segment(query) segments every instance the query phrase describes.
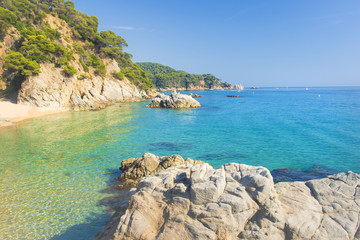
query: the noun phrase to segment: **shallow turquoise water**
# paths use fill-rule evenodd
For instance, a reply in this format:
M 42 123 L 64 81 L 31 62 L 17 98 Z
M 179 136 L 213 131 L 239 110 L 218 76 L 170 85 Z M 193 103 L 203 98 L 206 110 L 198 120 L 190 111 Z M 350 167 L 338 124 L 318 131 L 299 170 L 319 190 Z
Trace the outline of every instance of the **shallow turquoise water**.
M 179 154 L 183 156 L 206 161 L 217 167 L 227 162 L 234 162 L 264 166 L 270 169 L 283 168 L 291 168 L 305 171 L 315 164 L 342 171 L 350 170 L 360 173 L 360 88 L 311 88 L 307 91 L 303 88 L 266 88 L 257 90 L 248 90 L 240 92 L 228 91 L 211 91 L 195 92 L 204 96 L 198 99 L 203 107 L 198 109 L 182 111 L 144 108 L 147 102 L 127 104 L 119 104 L 97 112 L 78 112 L 49 116 L 22 123 L 15 129 L 0 129 L 0 239 L 91 239 L 108 219 L 107 203 L 102 200 L 112 194 L 107 191 L 109 181 L 120 174 L 118 170 L 122 159 L 141 156 L 145 152 L 151 152 L 157 155 Z M 226 94 L 241 94 L 242 98 L 227 98 Z

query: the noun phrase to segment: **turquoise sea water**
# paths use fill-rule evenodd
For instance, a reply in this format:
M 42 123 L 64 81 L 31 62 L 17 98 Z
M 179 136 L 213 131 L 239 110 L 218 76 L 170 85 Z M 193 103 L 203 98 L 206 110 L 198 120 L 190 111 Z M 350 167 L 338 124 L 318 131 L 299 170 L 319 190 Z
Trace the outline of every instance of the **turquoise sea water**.
M 151 152 L 157 155 L 179 154 L 183 156 L 206 161 L 217 167 L 227 162 L 234 162 L 264 166 L 270 169 L 287 168 L 306 171 L 315 165 L 319 165 L 339 171 L 352 171 L 360 173 L 360 88 L 308 88 L 268 88 L 238 92 L 234 91 L 199 91 L 202 108 L 191 110 L 169 110 L 144 108 L 148 102 L 122 104 L 118 104 L 99 111 L 65 113 L 36 119 L 19 124 L 16 128 L 0 129 L 0 239 L 91 239 L 110 217 L 107 211 L 109 203 L 105 199 L 113 194 L 109 189 L 109 182 L 120 174 L 119 167 L 122 159 L 141 156 L 144 152 Z M 242 98 L 227 98 L 227 94 L 240 94 Z

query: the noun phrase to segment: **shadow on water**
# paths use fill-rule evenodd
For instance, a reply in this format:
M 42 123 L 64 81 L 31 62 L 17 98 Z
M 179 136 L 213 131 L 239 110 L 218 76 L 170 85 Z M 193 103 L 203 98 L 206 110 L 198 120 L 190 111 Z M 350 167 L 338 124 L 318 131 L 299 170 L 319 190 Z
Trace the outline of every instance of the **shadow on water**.
M 152 151 L 163 150 L 173 152 L 177 152 L 185 149 L 189 149 L 193 147 L 192 144 L 183 142 L 155 142 L 157 143 L 153 143 L 147 144 L 150 146 L 149 150 Z
M 310 180 L 324 178 L 330 175 L 336 174 L 340 172 L 340 171 L 321 165 L 317 165 L 315 164 L 309 169 L 303 170 L 299 170 L 286 168 L 278 169 L 274 169 L 271 173 L 273 177 L 274 181 L 274 183 L 281 182 L 303 181 L 308 181 Z
M 248 157 L 244 154 L 233 152 L 219 152 L 217 153 L 209 153 L 198 156 L 196 159 L 200 159 L 203 161 L 208 162 L 221 160 L 226 159 L 245 159 Z
M 120 210 L 124 211 L 127 206 L 127 203 L 131 195 L 128 189 L 118 189 L 117 186 L 121 183 L 115 178 L 119 177 L 122 172 L 117 169 L 108 169 L 105 174 L 108 175 L 108 183 L 106 188 L 99 192 L 109 195 L 101 199 L 98 204 L 105 207 L 105 212 L 101 214 L 94 214 L 85 221 L 79 224 L 71 226 L 60 234 L 49 239 L 53 240 L 81 240 L 96 239 L 96 234 L 110 221 L 114 215 L 114 213 Z

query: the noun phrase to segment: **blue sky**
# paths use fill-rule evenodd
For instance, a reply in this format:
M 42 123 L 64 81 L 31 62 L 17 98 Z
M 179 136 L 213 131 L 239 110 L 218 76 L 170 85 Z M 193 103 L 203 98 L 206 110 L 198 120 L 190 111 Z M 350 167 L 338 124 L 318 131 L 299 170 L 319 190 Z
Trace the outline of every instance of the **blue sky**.
M 281 1 L 225 0 L 152 0 L 130 0 L 73 0 L 77 9 L 89 15 L 96 15 L 99 19 L 99 30 L 111 30 L 125 39 L 130 46 L 124 50 L 134 55 L 133 62 L 156 62 L 192 73 L 210 73 L 232 84 L 241 83 L 246 86 L 360 86 L 360 1 L 308 0 Z

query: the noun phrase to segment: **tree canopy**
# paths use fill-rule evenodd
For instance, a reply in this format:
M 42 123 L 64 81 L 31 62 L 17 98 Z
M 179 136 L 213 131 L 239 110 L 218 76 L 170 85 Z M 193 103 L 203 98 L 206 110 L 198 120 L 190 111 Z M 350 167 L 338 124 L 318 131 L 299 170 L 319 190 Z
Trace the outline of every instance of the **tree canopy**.
M 220 79 L 210 74 L 191 74 L 183 71 L 179 71 L 167 66 L 161 64 L 148 62 L 142 62 L 137 64 L 140 68 L 144 70 L 153 83 L 157 88 L 168 88 L 166 87 L 174 88 L 172 87 L 179 88 L 186 88 L 186 89 L 194 87 L 201 87 L 210 89 L 216 87 L 220 87 L 224 86 Z

